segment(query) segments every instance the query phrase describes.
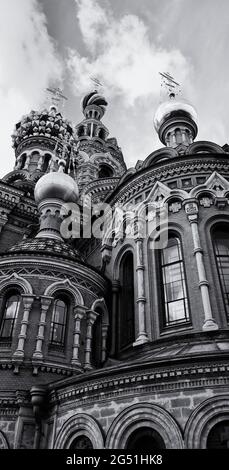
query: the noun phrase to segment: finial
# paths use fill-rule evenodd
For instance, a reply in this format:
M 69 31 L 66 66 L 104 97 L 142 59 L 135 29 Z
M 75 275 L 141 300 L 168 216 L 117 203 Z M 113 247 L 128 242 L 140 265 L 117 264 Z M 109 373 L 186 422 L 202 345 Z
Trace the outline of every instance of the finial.
M 159 73 L 161 76 L 161 96 L 163 90 L 167 96 L 168 95 L 170 99 L 175 99 L 176 96 L 181 93 L 181 86 L 168 72 L 164 73 L 159 72 Z M 162 95 L 161 98 L 163 98 Z
M 56 109 L 57 110 L 59 106 L 59 105 L 61 101 L 62 107 L 63 105 L 64 100 L 67 100 L 67 97 L 63 95 L 63 91 L 59 88 L 53 87 L 48 87 L 50 88 L 46 88 L 46 90 L 49 94 L 49 98 L 52 104 L 51 107 Z
M 91 76 L 90 79 L 93 84 L 95 88 L 96 93 L 97 92 L 102 88 L 103 88 L 103 85 L 97 77 L 95 77 Z

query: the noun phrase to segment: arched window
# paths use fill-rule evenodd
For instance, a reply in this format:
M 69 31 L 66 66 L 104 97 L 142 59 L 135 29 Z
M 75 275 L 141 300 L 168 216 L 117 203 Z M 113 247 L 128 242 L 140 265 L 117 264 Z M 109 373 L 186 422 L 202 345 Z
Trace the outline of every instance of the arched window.
M 20 303 L 20 296 L 17 291 L 11 291 L 11 292 L 7 294 L 3 302 L 3 307 L 1 324 L 0 333 L 0 338 L 11 339 L 12 339 L 15 329 L 16 319 L 18 314 Z
M 27 158 L 26 154 L 23 154 L 20 158 L 20 169 L 23 169 L 25 165 L 26 159 Z
M 228 229 L 224 226 L 218 226 L 213 232 L 213 240 L 214 248 L 217 264 L 224 300 L 227 315 L 229 318 L 229 234 Z
M 158 450 L 165 449 L 165 444 L 162 438 L 158 432 L 153 429 L 145 427 L 141 428 L 139 428 L 134 431 L 130 436 L 128 440 L 126 445 L 126 449 L 128 449 L 138 451 L 148 451 L 153 450 L 151 449 Z
M 50 338 L 49 340 L 51 345 L 61 346 L 64 347 L 65 341 L 66 326 L 68 306 L 66 301 L 64 298 L 60 297 L 60 298 L 55 299 L 53 308 L 50 333 Z
M 101 366 L 102 356 L 102 313 L 100 309 L 97 309 L 97 313 L 99 313 L 99 314 L 95 321 L 93 325 L 92 334 L 92 346 L 91 360 L 92 364 L 95 368 Z
M 182 250 L 180 239 L 176 236 L 169 236 L 167 247 L 160 251 L 160 267 L 162 290 L 162 294 L 164 309 L 163 327 L 167 327 L 189 321 L 189 311 L 184 266 Z
M 104 164 L 100 166 L 99 173 L 99 178 L 103 178 L 112 177 L 113 175 L 113 171 L 111 167 L 105 164 Z
M 45 172 L 48 170 L 49 165 L 51 157 L 50 155 L 45 155 L 43 162 L 42 171 Z
M 70 446 L 70 449 L 93 449 L 93 446 L 90 439 L 86 436 L 85 435 L 81 435 L 81 436 L 76 437 Z
M 134 291 L 134 270 L 133 255 L 130 251 L 123 256 L 121 261 L 120 268 L 120 283 L 121 287 L 120 292 L 119 322 L 120 340 L 120 349 L 121 349 L 133 343 L 135 339 L 135 331 L 134 316 L 135 312 Z
M 218 423 L 214 426 L 213 427 L 209 433 L 207 440 L 207 449 L 229 449 L 229 420 L 225 420 Z

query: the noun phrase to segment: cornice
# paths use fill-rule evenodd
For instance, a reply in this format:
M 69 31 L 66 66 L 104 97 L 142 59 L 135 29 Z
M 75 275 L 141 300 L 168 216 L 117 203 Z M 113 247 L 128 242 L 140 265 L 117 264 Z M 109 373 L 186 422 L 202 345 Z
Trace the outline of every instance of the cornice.
M 67 383 L 62 382 L 61 387 L 59 383 L 49 385 L 51 404 L 67 402 L 77 399 L 89 402 L 113 398 L 126 395 L 135 394 L 166 392 L 188 389 L 205 386 L 229 385 L 229 366 L 227 361 L 217 363 L 215 357 L 213 358 L 205 361 L 200 364 L 173 365 L 169 365 L 162 367 L 151 367 L 147 369 L 142 367 L 138 370 L 127 371 L 114 374 L 110 370 L 104 371 L 97 379 L 84 376 L 79 377 L 74 377 L 74 384 L 71 378 L 71 386 Z
M 21 275 L 26 277 L 37 276 L 41 276 L 52 279 L 59 279 L 63 280 L 67 279 L 95 295 L 99 295 L 107 289 L 108 285 L 108 281 L 97 271 L 93 267 L 81 264 L 78 264 L 69 260 L 57 260 L 52 256 L 49 257 L 45 255 L 43 259 L 36 257 L 36 255 L 27 257 L 25 253 L 21 256 L 17 254 L 13 256 L 4 255 L 3 254 L 0 260 L 0 276 L 10 275 L 16 271 Z M 8 258 L 4 259 L 5 256 Z
M 180 177 L 202 172 L 206 173 L 207 171 L 212 172 L 216 170 L 219 172 L 229 172 L 229 159 L 225 156 L 220 154 L 214 155 L 206 155 L 208 156 L 203 155 L 199 158 L 191 156 L 187 156 L 177 157 L 172 160 L 156 164 L 152 167 L 142 169 L 132 175 L 128 180 L 123 182 L 120 186 L 117 186 L 113 194 L 108 197 L 107 201 L 112 204 L 117 203 L 124 203 L 140 192 L 149 188 L 157 181 L 162 181 L 164 182 L 169 179 L 176 177 Z

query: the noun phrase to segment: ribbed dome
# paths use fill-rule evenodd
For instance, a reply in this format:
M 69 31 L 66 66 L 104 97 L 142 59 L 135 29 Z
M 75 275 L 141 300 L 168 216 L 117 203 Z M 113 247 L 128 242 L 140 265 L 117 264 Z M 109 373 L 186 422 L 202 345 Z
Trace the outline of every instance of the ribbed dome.
M 77 183 L 68 175 L 64 173 L 59 171 L 60 172 L 52 172 L 44 175 L 40 178 L 36 184 L 34 193 L 35 199 L 38 204 L 43 200 L 48 199 L 57 199 L 61 200 L 65 202 L 78 202 L 79 192 Z
M 88 106 L 95 105 L 101 108 L 102 108 L 103 112 L 105 111 L 105 107 L 106 107 L 108 103 L 102 95 L 99 95 L 97 91 L 92 91 L 94 92 L 91 92 L 86 95 L 85 96 L 82 101 L 82 109 L 84 113 L 86 107 Z
M 197 124 L 197 114 L 195 108 L 190 104 L 184 101 L 173 99 L 175 98 L 170 98 L 169 100 L 162 103 L 158 108 L 155 114 L 154 119 L 154 126 L 156 131 L 158 132 L 163 123 L 167 120 L 175 116 L 179 117 L 185 116 L 191 118 Z
M 41 111 L 36 111 L 32 110 L 28 115 L 23 116 L 21 120 L 16 124 L 14 132 L 12 136 L 13 143 L 13 147 L 16 149 L 19 144 L 24 140 L 30 137 L 39 136 L 43 136 L 68 141 L 71 137 L 73 133 L 73 130 L 69 121 L 63 118 L 60 112 L 56 108 L 55 106 L 51 106 L 49 110 L 45 109 Z

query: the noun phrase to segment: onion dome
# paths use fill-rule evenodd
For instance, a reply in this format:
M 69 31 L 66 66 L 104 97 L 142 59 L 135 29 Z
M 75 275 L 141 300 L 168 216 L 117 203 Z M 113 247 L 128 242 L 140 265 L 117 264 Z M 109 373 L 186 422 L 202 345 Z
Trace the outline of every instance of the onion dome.
M 192 105 L 185 101 L 175 99 L 175 95 L 171 92 L 169 100 L 166 101 L 160 104 L 154 116 L 154 126 L 162 143 L 168 146 L 175 147 L 182 143 L 185 145 L 190 145 L 196 136 L 198 131 L 197 124 L 197 114 L 195 109 Z
M 66 202 L 78 202 L 79 193 L 78 186 L 71 176 L 63 172 L 63 168 L 60 166 L 66 163 L 62 160 L 59 163 L 60 167 L 58 172 L 51 172 L 44 175 L 40 178 L 36 184 L 34 193 L 35 199 L 38 205 L 42 201 L 49 199 L 57 199 Z
M 90 118 L 92 117 L 98 119 L 99 119 L 104 115 L 106 108 L 107 104 L 108 104 L 105 98 L 101 95 L 99 95 L 97 91 L 95 91 L 88 93 L 82 100 L 81 107 L 82 105 L 82 110 L 86 118 Z M 95 111 L 97 111 L 96 115 Z
M 61 113 L 57 109 L 55 106 L 51 106 L 49 110 L 44 108 L 42 111 L 36 111 L 32 110 L 28 115 L 23 116 L 21 120 L 16 124 L 14 132 L 12 136 L 13 144 L 13 148 L 17 151 L 18 146 L 27 139 L 33 137 L 43 137 L 62 140 L 69 141 L 73 133 L 73 130 L 70 122 L 62 117 Z

